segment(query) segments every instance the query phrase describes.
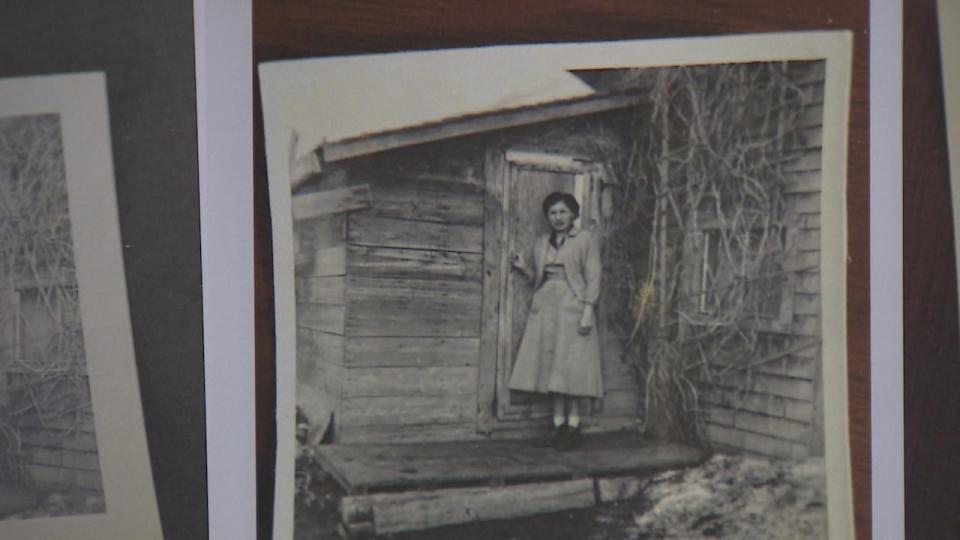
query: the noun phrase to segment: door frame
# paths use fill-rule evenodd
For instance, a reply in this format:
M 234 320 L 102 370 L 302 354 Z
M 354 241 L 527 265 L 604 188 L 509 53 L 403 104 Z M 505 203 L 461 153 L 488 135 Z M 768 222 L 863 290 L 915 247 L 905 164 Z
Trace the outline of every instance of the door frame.
M 511 309 L 507 300 L 512 292 L 508 288 L 510 269 L 509 257 L 503 257 L 505 246 L 509 244 L 510 190 L 515 179 L 513 171 L 520 168 L 576 174 L 576 191 L 583 198 L 590 173 L 596 169 L 596 162 L 571 155 L 513 149 L 488 149 L 484 165 L 485 199 L 483 250 L 483 303 L 482 307 L 477 410 L 477 430 L 488 434 L 505 423 L 528 419 L 532 416 L 510 409 L 508 384 L 510 359 L 512 346 L 512 321 L 509 313 L 501 313 L 502 308 Z M 582 212 L 581 219 L 589 219 L 590 215 Z M 584 210 L 592 205 L 584 204 Z

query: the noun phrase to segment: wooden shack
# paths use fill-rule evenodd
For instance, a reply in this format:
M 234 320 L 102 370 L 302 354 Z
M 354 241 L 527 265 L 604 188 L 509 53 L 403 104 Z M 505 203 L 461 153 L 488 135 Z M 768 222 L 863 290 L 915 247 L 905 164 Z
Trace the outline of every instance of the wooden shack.
M 622 110 L 636 102 L 635 96 L 621 94 L 572 100 L 532 108 L 497 112 L 325 145 L 322 149 L 323 171 L 305 180 L 292 199 L 296 242 L 297 352 L 297 403 L 310 421 L 325 423 L 322 417 L 332 413 L 333 427 L 327 439 L 337 442 L 447 441 L 529 436 L 546 426 L 547 402 L 506 389 L 506 384 L 531 293 L 507 265 L 508 256 L 548 229 L 539 206 L 547 193 L 560 189 L 577 193 L 583 205 L 582 225 L 595 227 L 602 218 L 605 182 L 599 157 L 571 151 L 571 142 L 588 129 L 624 130 Z M 607 394 L 584 425 L 591 432 L 636 426 L 641 401 L 636 376 L 617 351 L 615 340 L 607 339 L 603 365 Z
M 326 143 L 303 157 L 291 159 L 296 265 L 297 403 L 316 440 L 338 443 L 438 442 L 531 437 L 547 429 L 548 403 L 533 396 L 506 389 L 531 292 L 509 267 L 507 257 L 547 229 L 539 207 L 544 195 L 557 189 L 574 192 L 583 205 L 582 226 L 602 229 L 614 209 L 616 181 L 604 172 L 611 161 L 624 158 L 617 145 L 589 145 L 592 134 L 605 133 L 608 141 L 629 141 L 633 108 L 642 106 L 642 92 L 621 90 L 515 109 L 501 110 Z M 799 64 L 794 74 L 812 93 L 802 126 L 806 148 L 790 167 L 788 244 L 783 298 L 763 330 L 772 337 L 756 350 L 756 369 L 738 370 L 722 382 L 705 383 L 701 396 L 707 415 L 707 435 L 715 445 L 786 457 L 823 452 L 819 340 L 819 138 L 822 110 L 823 63 Z M 605 396 L 592 403 L 583 428 L 588 432 L 635 430 L 643 417 L 643 393 L 635 370 L 623 353 L 622 337 L 601 326 Z M 690 267 L 703 266 L 702 251 L 688 253 Z

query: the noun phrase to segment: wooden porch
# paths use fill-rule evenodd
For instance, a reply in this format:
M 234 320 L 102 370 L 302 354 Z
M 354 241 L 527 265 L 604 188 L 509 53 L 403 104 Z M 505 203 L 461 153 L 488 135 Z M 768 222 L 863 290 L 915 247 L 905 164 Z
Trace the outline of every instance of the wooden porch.
M 529 440 L 377 445 L 332 445 L 319 447 L 318 457 L 321 464 L 335 479 L 345 493 L 340 502 L 342 530 L 351 537 L 360 538 L 483 520 L 503 519 L 587 507 L 632 496 L 639 491 L 642 478 L 655 471 L 696 465 L 706 457 L 702 450 L 684 445 L 651 443 L 637 433 L 619 432 L 583 436 L 582 443 L 576 450 L 561 452 Z

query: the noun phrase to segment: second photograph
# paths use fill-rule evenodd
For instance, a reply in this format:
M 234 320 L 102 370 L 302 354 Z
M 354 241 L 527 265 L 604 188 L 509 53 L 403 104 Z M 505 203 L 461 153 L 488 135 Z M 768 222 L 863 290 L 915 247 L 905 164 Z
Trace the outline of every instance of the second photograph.
M 338 530 L 354 537 L 449 538 L 529 537 L 533 538 L 684 537 L 850 538 L 853 534 L 846 390 L 846 260 L 844 202 L 851 52 L 848 32 L 468 49 L 272 62 L 259 65 L 273 234 L 277 358 L 277 445 L 274 538 L 324 538 Z

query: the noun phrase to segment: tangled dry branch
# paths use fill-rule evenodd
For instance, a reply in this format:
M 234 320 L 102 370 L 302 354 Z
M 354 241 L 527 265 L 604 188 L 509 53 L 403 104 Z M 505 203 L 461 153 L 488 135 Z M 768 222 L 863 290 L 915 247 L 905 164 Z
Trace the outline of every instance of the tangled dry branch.
M 631 131 L 629 157 L 615 167 L 620 186 L 616 213 L 606 235 L 606 268 L 618 274 L 605 282 L 618 289 L 604 297 L 613 299 L 609 319 L 620 322 L 645 391 L 646 430 L 654 436 L 703 441 L 696 382 L 714 377 L 721 370 L 749 368 L 767 339 L 756 324 L 776 314 L 788 253 L 785 188 L 788 166 L 803 154 L 802 118 L 810 99 L 785 62 L 644 69 L 626 73 L 623 87 L 644 89 L 645 101 L 637 108 Z
M 64 438 L 80 435 L 81 425 L 91 412 L 76 285 L 59 120 L 56 115 L 0 118 L 0 296 L 0 415 L 0 474 L 20 481 L 29 481 L 22 463 L 21 435 L 25 425 L 54 428 Z

